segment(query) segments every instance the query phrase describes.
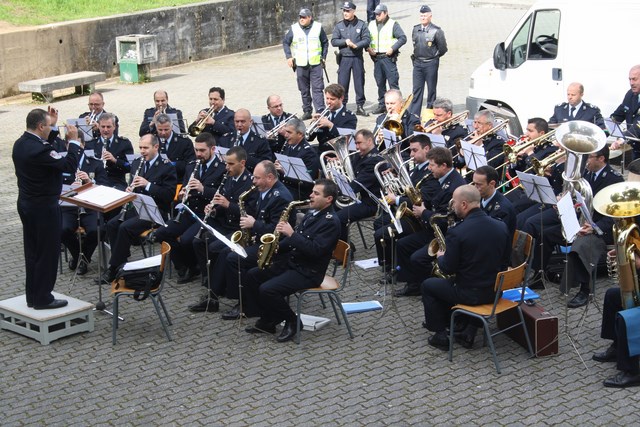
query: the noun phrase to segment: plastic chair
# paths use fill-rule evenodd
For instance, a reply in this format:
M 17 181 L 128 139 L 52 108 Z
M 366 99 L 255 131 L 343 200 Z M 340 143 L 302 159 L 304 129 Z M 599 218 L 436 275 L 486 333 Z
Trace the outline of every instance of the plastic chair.
M 165 280 L 164 270 L 166 266 L 171 248 L 167 242 L 162 242 L 161 255 L 160 272 L 162 276 L 161 280 L 158 286 L 150 292 L 148 298 L 152 301 L 168 340 L 171 341 L 172 339 L 168 326 L 172 324 L 171 320 L 161 295 L 161 293 Z M 136 290 L 126 287 L 126 282 L 122 277 L 113 281 L 111 289 L 113 297 L 113 315 L 112 338 L 112 344 L 116 345 L 116 334 L 118 327 L 119 320 L 118 316 L 119 306 L 119 298 L 122 296 L 134 296 Z M 165 317 L 163 317 L 160 311 L 161 306 Z
M 349 258 L 350 246 L 346 242 L 339 240 L 333 252 L 332 257 L 336 264 L 341 263 L 343 270 L 342 276 L 339 281 L 333 276 L 325 275 L 324 279 L 318 287 L 307 289 L 299 292 L 297 306 L 297 328 L 296 343 L 300 345 L 301 337 L 300 329 L 301 319 L 301 311 L 303 300 L 306 295 L 311 295 L 315 294 L 319 295 L 324 307 L 324 300 L 322 300 L 323 294 L 327 296 L 331 304 L 338 324 L 341 324 L 339 311 L 341 314 L 351 339 L 354 337 L 346 314 L 343 308 L 341 300 L 338 293 L 343 289 L 347 282 L 350 266 Z M 333 274 L 335 275 L 337 268 L 337 264 L 334 268 Z
M 527 343 L 530 355 L 534 355 L 531 343 L 525 323 L 521 307 L 524 300 L 524 292 L 519 301 L 513 301 L 501 298 L 502 291 L 508 290 L 524 284 L 527 264 L 523 263 L 514 269 L 499 272 L 496 278 L 494 289 L 497 294 L 493 304 L 469 305 L 459 304 L 452 307 L 453 312 L 451 317 L 449 343 L 449 361 L 452 361 L 454 336 L 454 322 L 457 315 L 462 314 L 481 320 L 483 324 L 485 342 L 488 341 L 496 369 L 499 375 L 501 372 L 500 366 L 496 354 L 493 337 L 518 326 L 522 326 Z M 491 333 L 488 322 L 497 315 L 516 308 L 521 322 L 516 323 L 510 327 Z

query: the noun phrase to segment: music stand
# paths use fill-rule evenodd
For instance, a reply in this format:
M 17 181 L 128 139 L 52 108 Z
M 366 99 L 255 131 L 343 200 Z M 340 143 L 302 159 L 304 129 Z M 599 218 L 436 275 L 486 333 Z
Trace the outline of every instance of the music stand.
M 288 156 L 276 153 L 276 158 L 282 166 L 284 170 L 284 174 L 286 178 L 304 182 L 313 183 L 314 181 L 308 172 L 307 166 L 306 166 L 301 158 L 293 157 Z
M 71 118 L 66 120 L 66 124 L 76 126 L 80 132 L 79 133 L 80 138 L 85 142 L 89 141 L 93 139 L 93 130 L 91 125 L 87 125 L 85 118 Z
M 612 137 L 624 139 L 626 140 L 628 137 L 621 128 L 619 124 L 610 118 L 604 118 L 604 122 L 607 130 L 608 130 L 610 136 Z M 624 174 L 625 168 L 626 152 L 627 150 L 623 147 L 621 150 L 622 154 L 621 167 L 621 174 L 625 175 Z
M 132 200 L 132 203 L 137 212 L 140 219 L 151 222 L 157 224 L 161 226 L 167 226 L 162 215 L 153 198 L 150 196 L 142 194 L 135 194 L 137 197 Z
M 99 292 L 95 310 L 101 311 L 112 316 L 112 313 L 106 310 L 106 306 L 102 299 L 102 263 L 103 257 L 102 250 L 101 231 L 104 224 L 104 214 L 120 207 L 135 199 L 136 195 L 132 193 L 128 193 L 109 187 L 89 183 L 81 186 L 60 196 L 61 200 L 77 206 L 97 211 L 98 213 L 98 233 L 97 238 L 98 242 L 98 286 Z
M 444 136 L 441 134 L 425 133 L 427 134 L 420 132 L 414 132 L 414 136 L 416 134 L 424 134 L 428 136 L 431 142 L 433 148 L 434 147 L 438 147 L 447 148 L 446 146 L 446 142 Z
M 229 148 L 220 146 L 219 145 L 215 147 L 215 155 L 224 163 L 226 163 L 225 160 L 226 153 L 228 152 Z
M 329 170 L 334 179 L 334 180 L 343 196 L 347 197 L 356 202 L 354 203 L 361 203 L 357 197 L 354 191 L 350 186 L 348 178 L 344 175 L 336 170 L 335 168 L 331 167 Z
M 473 171 L 477 170 L 479 167 L 487 165 L 487 160 L 485 151 L 483 146 L 477 146 L 466 141 L 460 141 L 464 159 L 468 170 Z
M 266 138 L 267 132 L 265 128 L 265 124 L 262 122 L 262 118 L 259 116 L 252 116 L 252 121 L 251 130 L 252 130 L 262 138 Z

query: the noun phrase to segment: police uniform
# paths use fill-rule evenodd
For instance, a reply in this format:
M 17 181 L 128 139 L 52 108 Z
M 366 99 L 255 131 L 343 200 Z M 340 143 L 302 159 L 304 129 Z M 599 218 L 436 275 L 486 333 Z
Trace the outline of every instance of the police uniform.
M 103 149 L 111 153 L 117 161 L 114 162 L 106 161 L 106 167 L 108 185 L 123 191 L 127 186 L 125 175 L 130 171 L 131 166 L 126 156 L 134 153 L 133 147 L 131 141 L 126 138 L 114 135 L 106 142 L 101 136 L 86 143 L 86 150 L 94 149 L 94 155 L 97 159 L 101 159 Z
M 167 157 L 175 167 L 178 182 L 182 182 L 185 175 L 185 167 L 190 162 L 195 161 L 196 157 L 193 143 L 189 138 L 183 137 L 172 132 L 168 139 L 164 140 L 159 138 L 159 152 L 167 156 Z
M 200 229 L 200 223 L 195 220 L 189 212 L 185 210 L 180 216 L 179 222 L 170 221 L 167 227 L 160 227 L 155 233 L 155 241 L 166 242 L 171 246 L 171 258 L 177 270 L 188 268 L 195 272 L 197 264 L 193 248 L 193 239 Z M 204 207 L 212 200 L 225 172 L 225 165 L 214 154 L 208 163 L 196 166 L 197 162 L 193 161 L 187 167 L 182 184 L 185 189 L 195 169 L 194 178 L 201 182 L 203 186 L 203 193 L 194 189 L 190 190 L 188 198 L 186 203 L 193 212 L 201 218 L 204 216 Z
M 506 224 L 509 232 L 510 237 L 513 237 L 516 229 L 516 219 L 517 217 L 516 212 L 511 202 L 499 191 L 495 191 L 492 197 L 488 201 L 482 200 L 481 205 L 483 211 L 492 218 L 499 220 Z
M 19 190 L 17 204 L 17 208 L 23 227 L 23 239 L 25 259 L 26 287 L 26 301 L 29 306 L 46 306 L 54 300 L 52 293 L 56 280 L 61 238 L 61 216 L 58 202 L 62 186 L 62 172 L 75 173 L 82 150 L 77 142 L 70 143 L 67 156 L 63 157 L 54 150 L 50 144 L 31 132 L 25 131 L 21 137 L 14 143 L 12 155 Z
M 120 222 L 120 214 L 107 222 L 107 231 L 111 248 L 110 271 L 106 272 L 114 275 L 115 269 L 127 261 L 131 244 L 144 231 L 154 226 L 150 221 L 140 219 L 134 208 L 129 208 L 126 213 L 124 222 Z M 158 154 L 146 172 L 146 165 L 140 170 L 139 175 L 149 181 L 149 190 L 142 187 L 136 187 L 133 192 L 138 194 L 142 194 L 152 197 L 165 220 L 168 220 L 171 203 L 174 197 L 177 182 L 175 168 L 169 161 L 164 159 Z M 138 157 L 131 165 L 132 171 L 138 171 L 140 163 L 144 158 Z M 135 173 L 133 173 L 130 180 L 133 181 Z M 123 209 L 127 209 L 128 205 L 124 205 Z
M 429 278 L 422 283 L 421 290 L 425 316 L 425 325 L 428 330 L 435 332 L 443 332 L 449 325 L 452 306 L 458 303 L 474 305 L 492 303 L 495 297 L 494 286 L 497 273 L 507 268 L 510 262 L 511 239 L 505 224 L 492 219 L 480 209 L 476 208 L 468 212 L 466 218 L 449 229 L 445 238 L 446 252 L 436 261 L 443 274 L 455 274 L 454 280 L 435 277 Z
M 401 122 L 403 129 L 403 133 L 399 139 L 404 139 L 413 134 L 415 126 L 420 124 L 420 118 L 414 114 L 407 110 L 403 114 L 401 118 Z M 374 135 L 377 133 L 381 125 L 387 116 L 387 113 L 379 115 L 376 119 L 376 125 L 373 131 Z M 402 149 L 408 148 L 410 141 L 408 140 L 403 141 Z M 387 147 L 385 146 L 378 146 L 378 149 L 382 151 Z
M 354 16 L 352 21 L 340 20 L 334 28 L 331 41 L 332 46 L 339 48 L 338 58 L 338 83 L 345 88 L 344 105 L 348 103 L 350 80 L 350 76 L 353 71 L 354 86 L 356 95 L 356 105 L 362 109 L 366 101 L 364 90 L 364 69 L 363 50 L 369 46 L 370 40 L 370 35 L 366 23 Z M 346 45 L 346 39 L 350 39 L 357 47 L 354 50 Z M 343 7 L 347 6 L 350 2 L 346 2 Z
M 291 145 L 287 144 L 283 147 L 282 154 L 289 157 L 294 157 L 302 159 L 312 180 L 314 180 L 318 177 L 319 169 L 319 158 L 317 152 L 314 147 L 310 146 L 308 142 L 304 139 L 295 145 Z M 295 200 L 302 200 L 307 199 L 313 188 L 314 182 L 301 181 L 291 177 L 281 176 L 281 180 L 290 192 Z
M 253 172 L 256 165 L 263 160 L 273 160 L 274 156 L 266 139 L 261 137 L 253 131 L 250 130 L 243 135 L 239 135 L 237 131 L 226 134 L 219 140 L 219 145 L 222 147 L 230 148 L 234 146 L 241 146 L 247 151 L 246 168 Z
M 280 117 L 276 117 L 269 114 L 263 115 L 260 119 L 266 134 L 284 121 L 292 115 L 284 111 Z M 285 135 L 278 134 L 274 139 L 268 139 L 269 145 L 272 153 L 280 153 L 286 141 Z
M 427 102 L 427 108 L 432 108 L 434 102 L 436 98 L 436 90 L 438 77 L 439 59 L 441 56 L 445 55 L 448 50 L 446 39 L 443 30 L 437 25 L 431 23 L 425 28 L 420 24 L 414 26 L 412 32 L 412 39 L 414 50 L 412 57 L 413 67 L 413 98 L 410 109 L 415 114 L 420 116 L 422 108 L 424 93 L 424 84 L 426 83 L 428 87 Z
M 622 102 L 610 116 L 612 119 L 619 123 L 625 121 L 627 125 L 627 129 L 633 129 L 634 135 L 638 135 L 638 129 L 633 128 L 637 122 L 640 115 L 640 94 L 636 94 L 629 90 L 625 95 Z M 640 158 L 640 144 L 636 141 L 631 140 L 630 142 L 633 148 L 634 155 L 634 159 Z
M 581 101 L 581 105 L 572 113 L 572 108 L 576 109 L 568 103 L 564 102 L 555 106 L 553 116 L 548 121 L 549 124 L 559 124 L 570 121 L 577 120 L 586 121 L 595 124 L 601 128 L 606 129 L 600 109 L 592 104 Z
M 387 81 L 390 89 L 399 89 L 399 75 L 397 67 L 397 59 L 400 47 L 407 43 L 407 38 L 398 22 L 388 17 L 386 22 L 380 24 L 374 19 L 369 22 L 368 29 L 371 37 L 370 48 L 376 53 L 372 58 L 374 65 L 374 77 L 378 90 L 378 104 L 381 109 L 385 108 L 384 96 L 387 90 Z M 388 57 L 386 53 L 389 49 L 393 49 L 394 53 Z
M 285 55 L 287 59 L 294 58 L 297 83 L 301 95 L 303 112 L 312 113 L 312 100 L 316 111 L 321 111 L 325 108 L 323 92 L 324 86 L 322 62 L 326 60 L 328 48 L 328 38 L 321 24 L 312 20 L 309 26 L 303 27 L 298 23 L 293 24 L 285 35 L 282 42 Z
M 143 115 L 143 119 L 140 126 L 139 133 L 140 137 L 147 134 L 157 134 L 155 126 L 151 127 L 151 122 L 152 124 L 157 109 L 154 107 L 146 109 Z M 185 134 L 184 121 L 182 111 L 169 106 L 168 105 L 164 111 L 164 114 L 176 114 L 179 125 L 180 132 Z
M 260 322 L 266 322 L 274 325 L 283 321 L 295 322 L 297 315 L 290 307 L 286 297 L 298 291 L 317 286 L 321 283 L 330 261 L 340 233 L 340 223 L 334 211 L 332 205 L 318 212 L 308 212 L 290 237 L 284 237 L 280 243 L 278 252 L 274 259 L 272 266 L 264 270 L 254 267 L 247 274 L 247 279 L 243 282 L 247 300 L 257 304 L 258 310 L 261 318 Z
M 118 137 L 119 125 L 119 121 L 118 117 L 114 115 L 115 121 L 114 125 L 115 127 L 114 132 L 114 136 Z M 100 131 L 99 129 L 93 129 L 92 132 L 93 139 L 97 139 L 101 136 Z M 103 110 L 101 113 L 94 117 L 93 121 L 98 122 L 100 117 L 107 112 Z M 85 112 L 81 114 L 80 113 L 79 118 L 91 117 L 91 112 Z
M 84 209 L 84 214 L 79 214 L 79 208 L 71 206 L 61 206 L 62 222 L 61 241 L 68 249 L 72 258 L 71 265 L 75 264 L 79 261 L 89 263 L 97 245 L 97 237 L 98 215 L 97 211 L 89 209 Z M 80 159 L 78 166 L 80 170 L 94 176 L 93 182 L 98 185 L 108 185 L 107 175 L 103 165 L 102 161 L 91 157 L 88 157 L 83 154 Z M 81 226 L 85 232 L 82 249 L 85 260 L 79 260 L 80 247 L 76 230 Z M 63 172 L 63 184 L 69 185 L 74 184 L 76 178 L 74 173 Z
M 332 139 L 336 138 L 340 136 L 339 128 L 346 129 L 351 129 L 355 130 L 357 126 L 357 117 L 354 113 L 347 109 L 345 103 L 341 108 L 331 113 L 328 118 L 333 123 L 333 127 L 329 128 L 323 127 L 317 129 L 316 132 L 309 136 L 309 141 L 314 141 L 317 137 L 318 143 L 318 149 L 319 153 L 334 149 L 326 142 Z
M 234 132 L 235 130 L 234 118 L 235 112 L 224 105 L 221 109 L 213 114 L 214 123 L 213 125 L 207 124 L 204 128 L 202 132 L 206 132 L 211 133 L 214 137 L 218 138 L 230 132 Z M 196 119 L 188 128 L 191 129 L 202 119 Z M 208 107 L 202 110 L 207 111 L 212 107 Z

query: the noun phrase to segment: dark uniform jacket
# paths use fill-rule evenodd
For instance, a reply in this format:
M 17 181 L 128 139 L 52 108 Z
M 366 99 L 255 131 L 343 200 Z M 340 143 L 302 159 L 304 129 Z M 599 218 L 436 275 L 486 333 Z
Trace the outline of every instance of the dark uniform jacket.
M 357 182 L 350 182 L 350 186 L 356 194 L 360 194 L 360 199 L 363 204 L 373 207 L 376 206 L 376 201 L 371 199 L 369 195 L 362 187 L 366 188 L 375 196 L 380 195 L 381 186 L 374 172 L 374 167 L 378 162 L 383 160 L 379 153 L 375 147 L 363 156 L 357 154 L 350 156 L 352 168 Z
M 241 146 L 247 151 L 246 167 L 252 172 L 256 165 L 263 160 L 274 160 L 273 154 L 266 139 L 261 137 L 254 132 L 250 130 L 243 143 L 241 138 L 236 131 L 226 134 L 219 140 L 219 145 L 226 148 L 230 148 L 234 146 Z
M 93 149 L 95 158 L 100 159 L 104 148 L 116 158 L 116 163 L 106 162 L 106 170 L 109 183 L 110 186 L 123 190 L 127 187 L 125 176 L 130 170 L 131 166 L 126 156 L 128 154 L 133 154 L 133 146 L 129 139 L 122 137 L 116 137 L 115 134 L 105 148 L 103 139 L 101 137 L 90 141 L 86 144 L 86 149 Z
M 414 25 L 412 32 L 412 39 L 414 50 L 412 59 L 417 60 L 426 61 L 441 57 L 447 53 L 448 49 L 444 33 L 440 27 L 430 22 L 425 32 L 422 28 L 422 24 Z
M 342 57 L 357 57 L 362 58 L 364 49 L 368 48 L 370 41 L 370 33 L 366 22 L 365 22 L 356 17 L 351 21 L 341 20 L 335 26 L 332 34 L 331 45 L 339 48 L 339 55 Z M 349 39 L 357 46 L 356 49 L 352 49 L 346 45 L 346 40 Z
M 517 214 L 511 202 L 500 192 L 496 191 L 490 201 L 481 209 L 486 213 L 493 218 L 504 222 L 507 226 L 510 236 L 512 237 L 516 229 L 517 221 Z
M 255 204 L 255 215 L 253 215 L 256 220 L 251 230 L 252 234 L 258 238 L 267 233 L 273 233 L 276 226 L 283 211 L 293 199 L 289 191 L 279 180 L 274 185 L 265 195 L 262 199 L 258 190 L 256 190 L 257 196 Z M 289 223 L 294 223 L 295 215 L 293 211 L 289 217 Z
M 78 167 L 80 170 L 89 174 L 94 174 L 93 182 L 98 185 L 104 185 L 108 186 L 108 179 L 102 161 L 94 158 L 81 155 L 79 160 Z M 76 173 L 62 172 L 63 180 L 63 184 L 70 185 L 74 183 L 76 179 Z
M 144 174 L 144 166 L 140 171 L 140 175 L 150 182 L 149 190 L 148 191 L 143 187 L 135 187 L 134 193 L 147 195 L 153 198 L 156 204 L 162 213 L 163 217 L 166 219 L 170 210 L 170 206 L 175 194 L 177 183 L 175 168 L 168 160 L 162 159 L 159 154 L 148 171 Z M 144 159 L 140 156 L 131 163 L 131 178 L 130 183 L 132 182 L 136 172 L 139 170 L 140 162 Z
M 235 130 L 234 118 L 235 112 L 224 106 L 220 110 L 213 115 L 214 123 L 213 125 L 206 125 L 202 132 L 211 133 L 214 137 L 218 138 L 230 132 L 234 132 Z M 200 121 L 199 119 L 192 123 L 189 127 L 190 128 Z M 208 111 L 210 107 L 206 107 L 203 111 Z
M 115 116 L 115 123 L 114 136 L 118 137 L 119 125 L 119 120 L 117 116 Z M 99 138 L 101 134 L 100 133 L 99 129 L 97 129 L 92 131 L 93 138 L 95 139 Z M 85 112 L 81 114 L 80 114 L 79 118 L 83 118 L 87 117 L 91 115 L 91 112 Z M 108 112 L 103 110 L 103 112 L 94 119 L 97 122 L 101 115 Z
M 252 176 L 246 168 L 236 181 L 228 175 L 219 193 L 229 201 L 229 207 L 215 206 L 215 215 L 211 225 L 222 233 L 227 234 L 239 230 L 240 208 L 238 203 L 240 195 L 249 189 L 252 185 Z M 255 215 L 256 196 L 257 190 L 254 190 L 245 200 L 245 209 L 249 215 Z
M 401 119 L 401 123 L 403 128 L 403 133 L 399 139 L 403 139 L 413 134 L 415 125 L 421 124 L 420 118 L 416 115 L 406 110 L 403 114 Z M 387 116 L 387 113 L 379 115 L 376 119 L 376 125 L 373 131 L 374 136 L 382 123 Z M 409 140 L 404 141 L 402 147 L 403 149 L 409 146 Z
M 150 123 L 152 122 L 157 109 L 154 107 L 145 110 L 139 131 L 139 137 L 150 133 L 155 135 L 157 133 L 155 127 L 151 128 Z M 166 107 L 165 114 L 176 114 L 179 122 L 179 128 L 182 134 L 186 132 L 183 117 L 182 111 L 169 106 Z
M 466 185 L 466 182 L 457 170 L 453 169 L 451 172 L 446 178 L 442 184 L 439 184 L 439 180 L 436 180 L 440 187 L 439 191 L 434 196 L 431 201 L 431 209 L 425 209 L 423 212 L 421 217 L 425 224 L 429 224 L 429 220 L 434 213 L 442 214 L 446 214 L 449 206 L 449 203 L 452 198 L 453 193 L 455 189 L 462 185 Z M 439 220 L 438 223 L 442 229 L 446 229 L 446 220 Z
M 582 175 L 587 180 L 591 186 L 594 197 L 599 191 L 610 185 L 624 181 L 622 176 L 608 164 L 607 164 L 597 177 L 594 183 L 593 180 L 593 173 L 585 170 Z M 613 218 L 600 214 L 598 211 L 594 210 L 593 215 L 593 219 L 596 224 L 603 232 L 603 238 L 608 245 L 613 243 L 612 227 L 614 222 Z
M 568 121 L 579 120 L 590 122 L 595 124 L 604 130 L 605 128 L 604 120 L 599 108 L 582 100 L 582 104 L 580 107 L 575 113 L 575 117 L 570 116 L 570 112 L 571 106 L 566 102 L 556 105 L 554 109 L 554 114 L 548 121 L 549 124 L 560 124 Z
M 201 182 L 204 188 L 202 193 L 194 189 L 189 192 L 189 196 L 187 202 L 189 208 L 193 210 L 196 214 L 200 215 L 204 214 L 204 208 L 212 199 L 222 180 L 222 178 L 225 173 L 225 165 L 215 156 L 211 163 L 202 174 L 203 169 L 207 164 L 198 165 L 194 178 Z M 193 161 L 187 165 L 184 177 L 182 181 L 183 188 L 186 186 L 194 171 L 197 162 Z
M 455 285 L 462 288 L 493 288 L 497 273 L 503 270 L 508 266 L 510 261 L 511 239 L 506 225 L 502 222 L 491 218 L 479 208 L 469 212 L 465 219 L 448 229 L 445 238 L 446 252 L 437 261 L 441 271 L 446 274 L 456 274 Z
M 169 138 L 165 141 L 160 140 L 160 153 L 165 154 L 175 167 L 177 176 L 178 182 L 182 182 L 185 172 L 185 166 L 190 162 L 195 160 L 196 158 L 193 142 L 188 138 L 172 133 Z
M 271 151 L 274 153 L 280 153 L 286 141 L 285 137 L 279 134 L 273 139 L 268 139 Z M 261 117 L 261 122 L 266 132 L 272 130 L 276 125 L 271 114 L 266 114 Z M 284 113 L 277 119 L 277 125 L 284 121 L 292 115 L 286 112 L 282 112 Z
M 69 144 L 68 154 L 64 157 L 54 150 L 50 143 L 41 139 L 36 135 L 25 131 L 22 136 L 14 143 L 12 156 L 18 181 L 18 200 L 27 201 L 31 203 L 44 205 L 57 204 L 62 189 L 62 173 L 75 173 L 81 155 L 83 151 L 81 147 L 75 144 Z
M 294 228 L 294 233 L 289 237 L 284 238 L 280 243 L 278 255 L 287 259 L 290 267 L 319 283 L 321 282 L 332 256 L 333 251 L 338 241 L 340 233 L 340 221 L 331 206 L 316 213 L 308 212 L 298 226 Z
M 355 130 L 357 126 L 357 118 L 354 113 L 349 110 L 343 105 L 332 120 L 330 115 L 329 118 L 334 125 L 331 129 L 325 128 L 318 128 L 316 132 L 309 136 L 309 141 L 312 141 L 318 138 L 318 144 L 319 152 L 322 152 L 334 149 L 328 144 L 325 143 L 332 139 L 341 136 L 337 128 L 353 129 Z
M 442 133 L 447 147 L 450 148 L 455 146 L 455 142 L 467 136 L 468 132 L 464 127 L 459 124 L 455 124 L 454 126 L 451 126 L 443 130 Z
M 287 144 L 283 147 L 282 154 L 289 157 L 293 157 L 302 159 L 312 180 L 317 179 L 320 165 L 319 162 L 319 157 L 314 147 L 310 146 L 308 142 L 304 139 L 294 146 Z M 308 197 L 313 187 L 314 183 L 310 182 L 301 181 L 294 178 L 281 176 L 281 180 L 290 191 L 295 200 L 302 200 Z
M 635 122 L 639 115 L 640 107 L 639 94 L 634 94 L 630 89 L 625 95 L 622 102 L 611 115 L 611 116 L 616 122 L 620 123 L 624 121 L 627 123 L 628 129 Z

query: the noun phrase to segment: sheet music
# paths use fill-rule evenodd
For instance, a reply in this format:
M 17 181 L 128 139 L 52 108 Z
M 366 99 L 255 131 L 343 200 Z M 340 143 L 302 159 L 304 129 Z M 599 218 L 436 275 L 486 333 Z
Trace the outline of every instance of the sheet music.
M 360 203 L 354 191 L 351 187 L 348 180 L 344 175 L 339 172 L 334 168 L 329 168 L 334 179 L 340 191 L 344 196 L 348 197 L 353 200 L 357 203 Z
M 135 153 L 137 154 L 126 154 L 127 161 L 131 164 L 134 160 L 139 158 L 142 155 L 139 153 Z
M 260 116 L 251 116 L 253 122 L 251 126 L 251 130 L 252 130 L 257 134 L 264 138 L 266 137 L 267 131 L 266 131 L 264 123 L 262 121 L 262 117 Z M 272 116 L 268 116 L 269 118 Z
M 603 232 L 594 221 L 592 216 L 581 193 L 576 190 L 574 193 L 581 212 L 586 222 L 590 224 L 590 225 L 597 234 L 602 236 Z
M 74 196 L 77 199 L 96 205 L 103 207 L 115 202 L 130 194 L 107 186 L 97 185 L 79 194 Z
M 475 170 L 482 166 L 487 165 L 487 160 L 484 148 L 485 147 L 473 145 L 466 141 L 461 141 L 461 146 L 463 151 L 466 164 L 468 169 Z
M 393 132 L 383 128 L 381 131 L 382 131 L 384 142 L 385 148 L 389 148 L 397 142 L 397 135 Z
M 546 178 L 531 174 L 525 173 L 521 171 L 516 171 L 518 177 L 525 190 L 525 193 L 528 198 L 534 201 L 549 205 L 554 205 L 558 203 L 553 189 Z
M 66 124 L 76 126 L 78 129 L 80 138 L 84 141 L 90 141 L 93 137 L 93 131 L 91 126 L 86 124 L 85 118 L 71 118 L 66 120 Z
M 294 179 L 301 181 L 308 182 L 313 182 L 312 177 L 308 174 L 307 168 L 302 159 L 296 157 L 292 157 L 276 153 L 275 156 L 282 166 L 284 170 L 285 176 Z
M 189 212 L 190 212 L 193 218 L 212 235 L 222 242 L 234 252 L 238 254 L 243 258 L 247 258 L 247 254 L 244 248 L 228 239 L 222 234 L 212 227 L 206 223 L 193 212 L 189 207 L 185 205 L 184 208 Z
M 608 131 L 609 131 L 610 135 L 610 136 L 618 138 L 624 138 L 624 135 L 618 123 L 617 123 L 610 118 L 604 118 L 604 122 Z
M 355 129 L 346 128 L 342 128 L 338 127 L 337 129 L 339 133 L 339 135 L 354 135 L 356 131 Z
M 140 270 L 152 267 L 158 267 L 161 265 L 162 255 L 158 253 L 158 255 L 131 262 L 127 262 L 122 268 L 123 271 L 129 271 Z
M 225 160 L 226 153 L 228 152 L 229 148 L 218 146 L 216 146 L 215 150 L 215 154 L 222 162 L 226 163 Z
M 439 134 L 426 133 L 426 134 L 422 132 L 414 132 L 414 134 L 423 134 L 428 136 L 431 142 L 433 148 L 434 147 L 439 147 L 446 148 L 446 142 L 443 135 Z
M 166 226 L 166 224 L 162 215 L 153 198 L 150 196 L 142 194 L 137 194 L 137 198 L 132 201 L 134 207 L 138 213 L 140 219 L 149 221 L 159 225 Z
M 581 228 L 574 207 L 572 195 L 568 192 L 557 202 L 559 215 L 566 240 L 570 243 L 574 240 Z

